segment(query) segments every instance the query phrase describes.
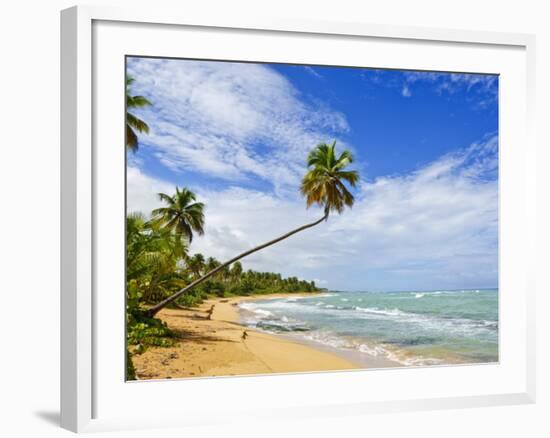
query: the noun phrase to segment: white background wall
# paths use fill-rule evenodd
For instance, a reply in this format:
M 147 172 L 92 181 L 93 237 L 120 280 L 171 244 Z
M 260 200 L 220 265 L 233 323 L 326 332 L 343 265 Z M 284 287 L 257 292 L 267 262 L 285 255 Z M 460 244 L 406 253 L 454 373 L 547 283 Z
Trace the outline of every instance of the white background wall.
M 7 437 L 33 437 L 68 436 L 69 432 L 58 429 L 59 377 L 59 123 L 59 10 L 74 4 L 71 0 L 27 1 L 4 2 L 0 16 L 0 121 L 0 232 L 0 434 Z M 544 2 L 525 0 L 518 2 L 467 0 L 448 2 L 437 0 L 351 1 L 278 0 L 269 2 L 238 0 L 167 1 L 95 1 L 102 4 L 151 5 L 162 7 L 196 8 L 231 13 L 239 10 L 265 15 L 304 17 L 335 20 L 503 31 L 535 33 L 538 39 L 537 70 L 538 91 L 537 100 L 539 203 L 538 252 L 538 401 L 537 405 L 325 419 L 264 425 L 233 425 L 219 429 L 207 426 L 200 429 L 133 432 L 136 436 L 270 436 L 354 436 L 413 437 L 550 436 L 549 342 L 550 325 L 548 315 L 550 309 L 548 272 L 549 216 L 548 133 L 549 113 L 545 104 L 550 96 L 550 13 L 544 10 Z M 129 433 L 120 432 L 107 435 L 112 437 L 133 436 Z

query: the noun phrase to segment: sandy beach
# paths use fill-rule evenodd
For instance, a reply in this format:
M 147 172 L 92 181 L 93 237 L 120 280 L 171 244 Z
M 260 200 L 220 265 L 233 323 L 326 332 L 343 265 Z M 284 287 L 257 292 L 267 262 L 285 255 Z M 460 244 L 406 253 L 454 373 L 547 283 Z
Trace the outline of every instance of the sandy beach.
M 267 334 L 240 325 L 237 304 L 247 300 L 276 298 L 289 295 L 282 294 L 207 300 L 197 309 L 164 309 L 157 315 L 177 334 L 177 344 L 169 348 L 150 347 L 144 354 L 132 356 L 139 379 L 158 379 L 192 377 L 243 375 L 316 371 L 340 370 L 387 366 L 392 364 L 381 363 L 373 357 L 370 364 L 367 356 L 360 361 L 334 352 L 297 342 L 282 336 Z M 215 309 L 208 320 L 208 311 L 213 304 Z M 246 330 L 246 335 L 244 340 L 242 335 Z

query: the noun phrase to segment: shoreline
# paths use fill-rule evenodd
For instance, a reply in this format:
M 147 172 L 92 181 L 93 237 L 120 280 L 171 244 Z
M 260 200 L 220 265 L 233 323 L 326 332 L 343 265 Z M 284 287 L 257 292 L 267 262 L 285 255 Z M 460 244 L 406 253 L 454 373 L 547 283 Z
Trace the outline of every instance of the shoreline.
M 393 368 L 406 366 L 401 363 L 384 357 L 379 357 L 365 352 L 343 349 L 324 344 L 289 334 L 275 333 L 265 333 L 268 335 L 282 338 L 306 347 L 336 355 L 349 361 L 355 364 L 358 369 L 370 369 Z M 256 295 L 247 297 L 243 300 L 237 299 L 237 304 L 248 301 L 258 301 L 275 299 L 280 298 L 300 298 L 313 296 L 317 296 L 321 297 L 326 294 L 333 294 L 328 292 L 308 293 L 288 293 L 274 294 L 268 298 L 264 295 Z M 246 330 L 253 330 L 262 333 L 266 332 L 250 328 Z M 240 323 L 240 317 L 238 322 Z
M 158 315 L 178 337 L 174 347 L 150 347 L 142 354 L 133 354 L 133 360 L 138 380 L 268 374 L 281 373 L 331 371 L 392 367 L 401 365 L 366 354 L 341 351 L 334 348 L 285 335 L 267 333 L 242 325 L 238 305 L 243 302 L 292 297 L 306 297 L 324 294 L 320 293 L 288 293 L 256 295 L 209 299 L 196 308 L 168 309 L 161 310 Z M 213 304 L 214 309 L 209 320 L 208 311 Z

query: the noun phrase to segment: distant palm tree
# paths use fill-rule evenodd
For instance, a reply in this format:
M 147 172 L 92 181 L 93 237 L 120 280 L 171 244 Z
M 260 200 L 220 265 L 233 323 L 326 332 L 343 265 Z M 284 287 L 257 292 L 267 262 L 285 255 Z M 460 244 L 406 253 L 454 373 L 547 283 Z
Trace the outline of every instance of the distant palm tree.
M 165 202 L 169 206 L 158 208 L 152 211 L 152 223 L 156 224 L 173 232 L 177 236 L 186 240 L 191 244 L 194 232 L 200 235 L 204 234 L 204 204 L 200 202 L 196 202 L 196 197 L 193 192 L 185 188 L 180 189 L 176 186 L 176 193 L 172 196 L 162 193 L 158 194 L 160 200 Z
M 143 121 L 127 110 L 131 108 L 139 108 L 151 105 L 151 102 L 143 96 L 130 96 L 130 87 L 134 80 L 132 77 L 127 77 L 126 82 L 126 110 L 127 108 L 126 117 L 126 147 L 133 152 L 138 151 L 138 140 L 136 130 L 142 133 L 149 133 L 149 126 Z
M 213 270 L 214 269 L 220 266 L 221 263 L 213 257 L 208 257 L 208 258 L 205 263 L 205 267 L 207 271 Z
M 306 204 L 308 208 L 314 204 L 318 205 L 323 208 L 324 214 L 320 219 L 297 228 L 279 237 L 244 252 L 236 256 L 215 268 L 149 309 L 146 313 L 151 317 L 168 304 L 189 290 L 212 276 L 225 267 L 251 254 L 285 239 L 299 232 L 315 226 L 328 219 L 330 212 L 342 213 L 345 207 L 352 207 L 355 198 L 343 183 L 347 183 L 354 188 L 360 178 L 356 170 L 343 170 L 353 162 L 353 156 L 349 151 L 345 150 L 338 156 L 335 151 L 336 141 L 329 145 L 321 143 L 309 153 L 307 160 L 308 170 L 303 178 L 300 191 L 306 198 Z
M 196 278 L 200 277 L 201 273 L 205 267 L 205 260 L 203 255 L 199 253 L 197 253 L 188 259 L 186 263 L 187 267 L 191 272 L 195 278 Z
M 236 280 L 240 279 L 241 275 L 243 271 L 242 264 L 238 261 L 232 265 L 230 272 L 231 276 Z

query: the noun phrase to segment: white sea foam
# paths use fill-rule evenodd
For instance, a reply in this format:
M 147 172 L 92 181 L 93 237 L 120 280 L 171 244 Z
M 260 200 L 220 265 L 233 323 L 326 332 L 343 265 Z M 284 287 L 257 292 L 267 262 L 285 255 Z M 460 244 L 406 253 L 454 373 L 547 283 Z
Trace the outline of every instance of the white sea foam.
M 266 310 L 260 309 L 256 309 L 255 308 L 254 313 L 268 317 L 272 316 L 274 314 L 271 312 Z
M 388 357 L 389 352 L 380 346 L 376 346 L 372 347 L 365 343 L 361 343 L 357 348 L 360 352 L 368 354 L 372 356 L 378 357 L 382 356 L 383 357 Z
M 344 349 L 348 349 L 352 348 L 351 343 L 347 340 L 343 338 L 339 337 L 335 335 L 330 332 L 322 331 L 314 331 L 303 334 L 302 337 L 307 340 L 312 341 L 328 346 L 335 348 Z
M 242 303 L 239 307 L 248 312 L 242 312 L 243 321 L 248 325 L 270 333 L 283 333 L 335 348 L 350 350 L 385 358 L 406 365 L 416 366 L 443 363 L 446 359 L 438 359 L 440 344 L 444 345 L 457 339 L 479 339 L 490 344 L 494 339 L 498 340 L 498 322 L 490 319 L 489 314 L 483 319 L 471 319 L 466 313 L 463 318 L 458 312 L 448 313 L 448 297 L 458 293 L 457 298 L 461 296 L 460 291 L 437 290 L 439 291 L 409 291 L 397 296 L 391 292 L 387 295 L 371 293 L 358 298 L 356 294 L 341 296 L 337 294 L 328 294 L 324 296 L 337 296 L 332 299 L 321 299 L 313 297 L 297 302 L 296 297 L 268 301 L 264 300 Z M 442 312 L 436 313 L 431 310 L 440 301 Z M 463 292 L 476 293 L 475 289 Z M 430 297 L 442 297 L 426 301 Z M 483 348 L 476 345 L 472 348 Z
M 439 359 L 416 357 L 417 358 L 406 357 L 404 353 L 385 348 L 381 345 L 377 344 L 372 344 L 362 341 L 346 339 L 329 332 L 321 331 L 314 331 L 302 335 L 301 337 L 307 340 L 338 349 L 349 350 L 355 351 L 375 357 L 384 358 L 403 365 L 426 365 L 440 363 Z
M 262 309 L 257 307 L 255 304 L 251 303 L 243 303 L 239 305 L 239 307 L 260 316 L 267 317 L 273 316 L 273 313 L 267 310 Z
M 237 306 L 240 308 L 247 310 L 252 310 L 257 307 L 253 303 L 249 303 L 245 302 L 246 303 L 241 303 Z
M 370 313 L 380 315 L 395 316 L 404 315 L 405 313 L 396 308 L 392 309 L 393 310 L 384 309 L 372 308 L 356 306 L 354 309 L 355 310 L 366 313 Z

